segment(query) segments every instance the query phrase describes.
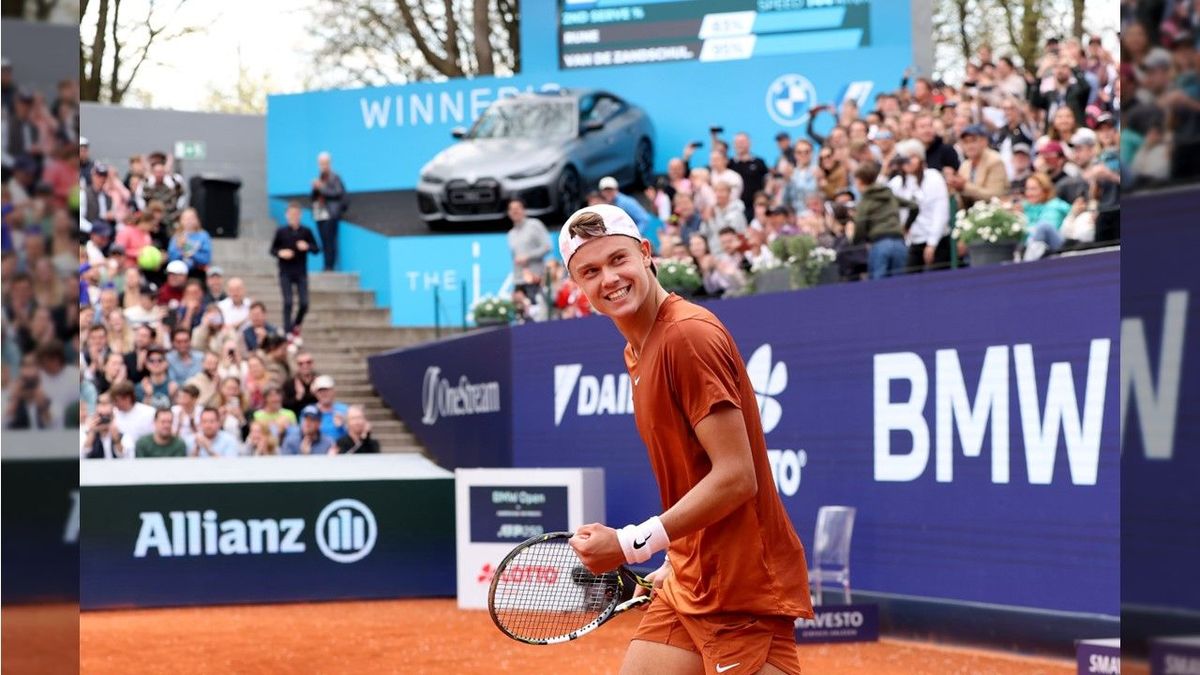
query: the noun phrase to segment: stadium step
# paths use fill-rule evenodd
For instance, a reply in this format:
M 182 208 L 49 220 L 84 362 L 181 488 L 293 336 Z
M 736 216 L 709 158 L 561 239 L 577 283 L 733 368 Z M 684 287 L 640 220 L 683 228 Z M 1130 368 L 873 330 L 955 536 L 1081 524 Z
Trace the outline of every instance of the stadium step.
M 339 272 L 331 273 L 319 272 L 309 274 L 309 311 L 303 330 L 303 349 L 314 356 L 317 372 L 335 378 L 337 401 L 362 406 L 383 452 L 411 452 L 428 454 L 403 420 L 397 418 L 376 394 L 369 380 L 366 355 L 433 340 L 436 334 L 433 329 L 393 327 L 390 323 L 390 309 L 376 306 L 376 293 L 361 289 L 359 274 Z M 244 281 L 249 298 L 265 302 L 271 323 L 281 323 L 281 295 L 275 262 L 266 255 L 270 242 L 245 239 L 214 241 L 214 261 L 223 268 L 226 280 L 236 276 Z

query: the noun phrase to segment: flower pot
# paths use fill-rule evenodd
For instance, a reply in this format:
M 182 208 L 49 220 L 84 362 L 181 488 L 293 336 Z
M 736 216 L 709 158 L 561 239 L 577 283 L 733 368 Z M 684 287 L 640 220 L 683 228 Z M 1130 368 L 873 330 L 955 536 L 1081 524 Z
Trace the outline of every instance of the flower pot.
M 817 285 L 823 285 L 832 284 L 840 282 L 840 276 L 836 263 L 832 263 L 823 267 L 821 270 L 817 280 Z
M 481 317 L 476 319 L 476 325 L 480 327 L 499 326 L 507 325 L 511 322 L 509 319 L 500 317 Z
M 1007 242 L 979 242 L 968 244 L 971 267 L 976 267 L 1013 262 L 1018 243 L 1014 241 Z
M 768 292 L 786 291 L 792 289 L 792 282 L 791 278 L 792 272 L 789 267 L 784 266 L 758 271 L 755 276 L 755 291 L 759 293 Z

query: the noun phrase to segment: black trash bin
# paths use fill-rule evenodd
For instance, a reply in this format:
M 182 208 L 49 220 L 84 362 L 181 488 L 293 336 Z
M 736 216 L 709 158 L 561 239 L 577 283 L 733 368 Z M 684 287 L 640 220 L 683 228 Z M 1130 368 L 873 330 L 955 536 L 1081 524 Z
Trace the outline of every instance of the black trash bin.
M 239 192 L 242 182 L 238 177 L 209 174 L 201 174 L 190 178 L 190 204 L 196 209 L 204 229 L 213 237 L 234 238 L 238 237 L 240 213 L 240 199 Z

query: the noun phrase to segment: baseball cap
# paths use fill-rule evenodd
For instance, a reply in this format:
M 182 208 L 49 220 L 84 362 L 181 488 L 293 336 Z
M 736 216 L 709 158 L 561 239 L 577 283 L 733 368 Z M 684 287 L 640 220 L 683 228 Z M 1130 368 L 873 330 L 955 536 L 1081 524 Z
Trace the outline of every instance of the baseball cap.
M 619 183 L 613 176 L 604 176 L 599 182 L 598 186 L 600 190 L 613 189 L 619 189 Z
M 93 168 L 93 173 L 100 175 L 107 175 L 109 171 L 108 165 L 103 163 L 96 163 Z
M 560 232 L 559 243 L 560 254 L 565 264 L 569 265 L 570 259 L 578 250 L 593 239 L 570 235 L 570 227 L 576 219 L 585 214 L 593 213 L 602 217 L 605 232 L 604 236 L 615 235 L 622 235 L 630 237 L 640 242 L 642 238 L 641 232 L 630 216 L 621 208 L 607 204 L 600 204 L 587 207 L 575 212 L 564 224 Z M 602 179 L 601 185 L 605 184 Z
M 180 260 L 176 260 L 169 263 L 166 268 L 166 274 L 180 274 L 184 275 L 188 274 L 188 269 L 186 264 Z
M 1043 145 L 1039 153 L 1042 155 L 1064 155 L 1064 151 L 1062 145 L 1057 141 L 1050 141 Z
M 971 124 L 964 129 L 961 134 L 961 137 L 965 138 L 970 136 L 985 137 L 988 135 L 986 128 L 980 124 Z
M 1084 145 L 1095 145 L 1097 142 L 1097 137 L 1094 131 L 1085 127 L 1081 127 L 1072 136 L 1069 142 L 1071 146 Z
M 335 384 L 333 378 L 327 375 L 322 375 L 315 378 L 312 387 L 312 391 L 321 391 L 319 390 L 334 388 Z
M 1011 149 L 1012 153 L 1022 153 L 1028 156 L 1032 156 L 1032 153 L 1030 145 L 1026 143 L 1015 143 Z
M 1150 50 L 1142 60 L 1140 66 L 1144 69 L 1150 69 L 1169 68 L 1172 63 L 1172 56 L 1167 50 L 1161 47 L 1155 47 Z
M 89 142 L 87 138 L 82 136 L 80 136 L 78 142 L 79 146 L 89 146 Z
M 311 404 L 304 407 L 301 411 L 301 418 L 320 419 L 322 415 L 316 405 Z
M 882 128 L 884 129 L 877 129 L 874 134 L 872 138 L 875 140 L 884 140 L 893 139 L 894 135 L 890 129 Z
M 112 228 L 106 221 L 98 220 L 93 222 L 92 228 L 89 234 L 108 237 L 112 236 Z M 186 269 L 184 273 L 186 274 Z
M 1096 117 L 1094 124 L 1095 128 L 1098 128 L 1103 125 L 1108 124 L 1114 124 L 1114 118 L 1112 114 L 1108 113 L 1102 113 Z
M 210 277 L 218 276 L 223 277 L 223 270 L 218 266 L 210 266 L 207 271 L 207 276 Z

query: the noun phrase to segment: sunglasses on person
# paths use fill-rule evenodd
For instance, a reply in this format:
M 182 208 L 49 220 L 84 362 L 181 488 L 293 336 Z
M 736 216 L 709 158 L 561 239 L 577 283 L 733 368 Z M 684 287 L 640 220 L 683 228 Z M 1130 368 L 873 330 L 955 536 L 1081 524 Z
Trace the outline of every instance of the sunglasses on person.
M 154 364 L 165 363 L 165 359 L 160 357 L 156 357 L 147 359 L 147 363 Z

